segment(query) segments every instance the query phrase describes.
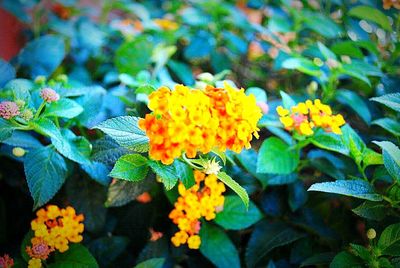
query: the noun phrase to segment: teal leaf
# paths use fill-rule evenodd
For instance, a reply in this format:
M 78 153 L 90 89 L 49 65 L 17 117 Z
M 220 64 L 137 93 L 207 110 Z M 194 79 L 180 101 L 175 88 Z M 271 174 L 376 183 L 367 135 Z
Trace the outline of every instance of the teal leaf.
M 246 89 L 245 94 L 249 96 L 250 95 L 254 95 L 255 98 L 258 103 L 267 103 L 267 96 L 266 91 L 258 87 L 250 87 Z
M 313 184 L 307 191 L 316 191 L 344 195 L 367 200 L 374 201 L 382 201 L 382 196 L 376 193 L 371 185 L 367 182 L 363 180 L 338 180 L 340 181 L 317 183 Z
M 175 169 L 174 165 L 165 165 L 158 161 L 148 160 L 148 164 L 151 168 L 159 177 L 167 190 L 171 190 L 176 184 L 178 180 L 178 176 Z
M 370 98 L 370 100 L 381 103 L 390 108 L 398 112 L 400 112 L 400 93 L 390 93 L 392 94 L 387 94 L 382 96 Z
M 275 137 L 272 137 L 265 140 L 261 146 L 258 157 L 257 166 L 257 172 L 260 173 L 286 174 L 289 174 L 295 170 L 298 164 L 299 160 L 299 154 L 293 149 L 288 145 L 280 139 Z
M 65 48 L 64 39 L 60 36 L 50 35 L 46 35 L 35 39 L 27 44 L 21 51 L 18 57 L 19 64 L 29 69 L 31 77 L 34 78 L 39 75 L 50 76 L 61 63 L 65 56 Z
M 354 111 L 355 111 L 360 118 L 363 119 L 366 124 L 370 124 L 371 120 L 371 114 L 368 107 L 362 98 L 357 94 L 356 93 L 349 90 L 343 89 L 338 89 L 336 95 L 336 99 L 341 103 L 348 106 Z
M 378 241 L 378 247 L 381 251 L 382 255 L 399 256 L 400 256 L 400 223 L 396 223 L 398 224 L 393 224 L 387 227 L 382 233 Z
M 360 205 L 352 210 L 354 213 L 361 217 L 372 220 L 379 221 L 385 218 L 385 207 L 382 203 L 367 201 L 366 201 Z
M 9 81 L 15 78 L 16 73 L 15 70 L 11 64 L 2 59 L 0 59 L 0 88 L 4 87 L 5 84 Z
M 239 255 L 237 250 L 225 232 L 221 229 L 208 223 L 204 222 L 201 227 L 200 234 L 201 239 L 200 252 L 216 266 L 216 267 L 221 268 L 228 267 L 233 268 L 237 268 L 241 267 L 240 262 Z
M 306 58 L 291 58 L 284 60 L 282 63 L 282 68 L 289 69 L 293 69 L 312 76 L 319 77 L 323 74 L 322 73 L 319 67 L 310 60 Z
M 398 182 L 400 182 L 400 150 L 396 145 L 391 142 L 387 141 L 377 142 L 379 141 L 374 141 L 374 143 L 381 147 L 383 152 L 382 154 L 383 156 L 383 161 L 386 168 L 390 175 Z
M 227 195 L 225 199 L 222 211 L 217 213 L 217 215 L 214 221 L 222 227 L 227 230 L 238 230 L 247 228 L 252 225 L 259 221 L 263 216 L 260 211 L 255 204 L 251 200 L 249 203 L 249 207 L 247 210 L 242 204 L 241 199 L 237 196 Z
M 320 129 L 315 132 L 315 133 L 311 140 L 311 143 L 320 148 L 340 153 L 344 155 L 349 155 L 349 150 L 343 143 L 340 135 L 337 135 L 333 133 L 328 133 L 321 129 Z
M 16 147 L 31 148 L 36 148 L 44 146 L 35 138 L 27 132 L 19 131 L 14 131 L 11 136 L 3 141 L 1 141 L 5 144 Z
M 370 122 L 374 125 L 377 125 L 381 127 L 395 136 L 398 137 L 400 136 L 400 123 L 397 121 L 390 118 L 381 118 Z
M 139 118 L 131 116 L 122 116 L 120 117 L 113 118 L 105 121 L 96 126 L 95 128 L 99 129 L 112 138 L 120 145 L 134 151 L 139 152 L 148 152 L 148 144 L 149 140 L 144 131 L 138 127 L 138 122 Z
M 147 159 L 139 154 L 127 154 L 118 159 L 109 175 L 111 177 L 131 181 L 139 181 L 145 178 L 148 172 Z
M 107 198 L 105 205 L 107 207 L 115 207 L 122 206 L 130 202 L 143 193 L 151 188 L 152 184 L 148 179 L 145 179 L 137 182 L 133 182 L 122 180 L 117 180 L 110 185 L 108 189 Z
M 348 11 L 348 15 L 354 17 L 361 19 L 370 21 L 375 23 L 382 27 L 383 29 L 388 31 L 392 31 L 392 26 L 391 28 L 390 22 L 388 18 L 384 13 L 377 9 L 370 6 L 368 6 L 360 5 L 353 8 Z
M 270 252 L 274 249 L 291 243 L 303 237 L 304 235 L 285 224 L 280 222 L 271 222 L 265 220 L 257 225 L 251 236 L 247 246 L 245 257 L 246 257 L 246 262 L 248 267 L 257 267 L 258 262 Z
M 12 134 L 15 129 L 15 127 L 8 121 L 0 118 L 0 142 L 1 142 L 11 137 Z
M 217 176 L 221 181 L 231 189 L 240 197 L 244 204 L 246 208 L 246 210 L 249 206 L 249 197 L 245 189 L 241 186 L 227 174 L 224 172 L 219 172 Z
M 305 10 L 302 15 L 302 19 L 304 20 L 305 26 L 306 27 L 313 30 L 314 31 L 327 38 L 333 38 L 338 37 L 341 35 L 342 31 L 340 27 L 330 18 L 322 14 L 323 13 L 312 12 Z
M 79 114 L 83 112 L 83 108 L 79 104 L 72 100 L 66 98 L 62 98 L 56 102 L 51 102 L 53 103 L 48 104 L 43 115 L 45 116 L 52 117 L 61 117 L 70 119 L 75 117 L 79 115 Z
M 34 208 L 38 208 L 48 202 L 56 194 L 63 184 L 67 175 L 67 168 L 64 159 L 54 150 L 48 147 L 44 147 L 42 148 L 33 149 L 25 159 L 24 162 L 24 168 L 28 186 L 34 201 Z

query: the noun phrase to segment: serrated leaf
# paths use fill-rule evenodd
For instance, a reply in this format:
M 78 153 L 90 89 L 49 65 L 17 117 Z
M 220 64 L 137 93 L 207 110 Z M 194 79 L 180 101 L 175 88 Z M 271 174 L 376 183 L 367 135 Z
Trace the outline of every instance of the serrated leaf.
M 175 160 L 173 165 L 174 165 L 176 173 L 180 181 L 182 182 L 186 189 L 188 189 L 192 187 L 195 183 L 195 180 L 193 170 L 189 165 L 178 160 Z
M 400 93 L 390 93 L 392 94 L 387 94 L 382 96 L 370 98 L 370 100 L 378 102 L 398 112 L 400 112 Z
M 360 268 L 364 267 L 364 262 L 359 258 L 345 251 L 341 252 L 335 256 L 329 267 L 332 268 Z
M 318 129 L 314 135 L 311 140 L 311 143 L 320 148 L 340 153 L 344 155 L 349 155 L 349 150 L 342 141 L 341 136 L 337 135 L 333 133 L 328 133 L 322 130 L 323 129 Z
M 382 196 L 376 193 L 371 185 L 367 182 L 363 180 L 340 180 L 340 181 L 317 183 L 313 184 L 307 191 L 316 191 L 330 193 L 339 194 L 372 201 L 382 201 Z
M 159 177 L 167 190 L 171 190 L 176 184 L 178 180 L 178 176 L 175 169 L 174 165 L 165 165 L 158 161 L 149 160 L 148 164 L 151 168 Z
M 11 146 L 27 148 L 34 148 L 43 147 L 43 145 L 35 138 L 28 133 L 27 132 L 19 131 L 14 131 L 11 136 L 3 141 L 2 140 L 3 143 Z
M 92 160 L 95 161 L 100 162 L 106 165 L 110 166 L 114 165 L 114 164 L 121 156 L 129 153 L 129 150 L 125 148 L 120 146 L 117 142 L 110 137 L 106 136 L 102 138 L 97 140 L 93 143 L 93 147 Z
M 398 224 L 393 224 L 387 227 L 382 233 L 378 241 L 378 246 L 381 251 L 382 255 L 399 256 L 400 256 L 400 223 L 396 223 Z
M 292 228 L 285 224 L 280 222 L 270 222 L 265 220 L 256 226 L 251 236 L 246 249 L 246 262 L 248 267 L 257 267 L 258 262 L 265 256 L 275 248 L 289 244 L 305 236 Z
M 75 117 L 82 113 L 83 112 L 83 108 L 79 104 L 72 100 L 66 98 L 62 98 L 56 102 L 51 102 L 53 103 L 48 104 L 43 114 L 44 116 L 53 117 L 61 117 L 70 119 Z
M 207 223 L 203 223 L 200 231 L 201 243 L 200 248 L 200 252 L 216 266 L 216 267 L 221 268 L 227 267 L 234 268 L 240 268 L 240 261 L 237 249 L 235 247 L 229 238 L 222 229 Z
M 241 186 L 227 174 L 224 172 L 219 172 L 217 176 L 221 181 L 231 189 L 240 197 L 244 204 L 246 208 L 247 210 L 249 206 L 249 197 L 245 189 Z
M 15 128 L 10 122 L 0 118 L 0 142 L 1 142 L 10 137 L 15 129 Z
M 114 167 L 110 173 L 109 176 L 114 178 L 127 180 L 130 181 L 139 181 L 145 178 L 148 172 L 147 159 L 139 154 L 127 154 L 118 159 Z
M 377 142 L 379 141 L 372 141 L 376 144 L 382 148 L 383 161 L 386 168 L 390 175 L 398 182 L 400 182 L 400 150 L 396 145 L 391 142 L 387 141 Z
M 139 118 L 130 116 L 122 116 L 110 119 L 109 119 L 94 127 L 101 130 L 115 140 L 120 145 L 134 151 L 139 152 L 147 152 L 149 140 L 144 131 L 138 127 L 138 122 Z
M 47 266 L 50 268 L 68 268 L 72 267 L 77 268 L 97 268 L 99 267 L 95 259 L 86 247 L 80 244 L 70 243 L 69 248 L 66 252 L 62 253 L 57 251 L 54 256 L 55 262 Z
M 287 144 L 280 139 L 275 137 L 272 137 L 265 140 L 261 146 L 258 157 L 257 164 L 257 172 L 260 173 L 285 174 L 289 174 L 295 170 L 298 164 L 299 160 L 299 154 Z
M 238 230 L 247 228 L 254 224 L 258 221 L 263 217 L 260 211 L 255 204 L 251 200 L 249 203 L 249 207 L 247 210 L 242 204 L 242 200 L 237 196 L 233 196 L 229 195 L 225 197 L 225 199 L 222 212 L 217 213 L 216 217 L 214 221 L 225 229 L 230 230 Z
M 29 189 L 34 201 L 34 208 L 38 208 L 48 202 L 56 194 L 63 184 L 67 175 L 67 168 L 64 159 L 54 150 L 48 147 L 41 148 L 33 149 L 24 160 L 24 168 Z

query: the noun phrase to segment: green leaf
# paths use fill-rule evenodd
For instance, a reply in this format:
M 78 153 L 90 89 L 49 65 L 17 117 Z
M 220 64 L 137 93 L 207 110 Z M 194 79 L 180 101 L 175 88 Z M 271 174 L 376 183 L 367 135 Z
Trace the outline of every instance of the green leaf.
M 372 141 L 376 144 L 382 148 L 383 154 L 382 152 L 384 164 L 387 170 L 392 177 L 399 182 L 400 182 L 400 150 L 396 145 L 391 142 L 387 141 L 377 142 L 379 141 Z
M 183 183 L 186 189 L 188 189 L 192 187 L 195 183 L 195 180 L 193 170 L 189 165 L 178 160 L 175 160 L 173 165 L 174 165 L 176 173 L 176 174 L 181 182 Z
M 372 124 L 377 125 L 381 127 L 394 135 L 394 136 L 399 137 L 400 135 L 400 123 L 397 121 L 390 118 L 380 118 L 382 119 L 378 119 L 371 122 Z
M 139 154 L 127 154 L 118 159 L 114 167 L 110 173 L 109 176 L 114 178 L 126 180 L 131 181 L 139 181 L 145 178 L 148 172 L 147 159 Z
M 162 268 L 165 262 L 165 259 L 163 258 L 151 258 L 153 259 L 149 259 L 136 265 L 134 268 Z
M 276 137 L 272 137 L 265 140 L 261 146 L 258 157 L 257 166 L 257 172 L 260 173 L 286 174 L 289 174 L 295 170 L 298 164 L 299 160 L 299 154 L 287 144 L 280 139 Z
M 34 236 L 34 231 L 30 230 L 29 230 L 24 237 L 24 238 L 21 244 L 20 249 L 20 253 L 24 261 L 28 262 L 30 258 L 31 257 L 27 254 L 26 249 L 27 246 L 31 246 L 31 240 Z
M 34 208 L 38 208 L 48 202 L 56 194 L 63 184 L 67 175 L 67 168 L 64 159 L 54 150 L 48 147 L 33 149 L 27 156 L 24 161 L 24 168 L 28 186 L 34 201 Z
M 317 266 L 318 268 L 319 265 L 326 266 L 331 262 L 335 255 L 333 252 L 323 252 L 325 253 L 320 253 L 312 256 L 306 259 L 301 263 L 300 267 L 315 266 Z
M 350 244 L 351 249 L 350 249 L 353 254 L 358 257 L 359 257 L 368 262 L 371 258 L 371 254 L 368 249 L 363 246 L 355 244 Z
M 151 168 L 159 177 L 167 190 L 171 190 L 176 184 L 178 180 L 178 176 L 176 173 L 175 166 L 173 165 L 165 165 L 158 161 L 148 160 L 148 164 Z
M 50 35 L 46 35 L 35 39 L 27 44 L 21 51 L 18 57 L 19 64 L 29 69 L 31 77 L 34 78 L 39 75 L 50 76 L 56 69 L 61 63 L 65 56 L 65 46 L 64 39 L 60 36 Z
M 338 254 L 335 257 L 331 263 L 329 267 L 332 268 L 360 268 L 364 267 L 364 262 L 359 258 L 345 251 L 343 251 Z
M 223 209 L 221 212 L 218 213 L 214 221 L 225 229 L 230 230 L 238 230 L 247 228 L 254 224 L 258 221 L 263 217 L 260 211 L 254 203 L 250 201 L 249 204 L 249 208 L 246 210 L 242 203 L 241 199 L 237 196 L 228 195 L 225 198 Z
M 149 140 L 144 131 L 138 127 L 138 122 L 139 118 L 130 116 L 122 116 L 110 119 L 109 119 L 94 127 L 101 130 L 115 140 L 120 145 L 134 151 L 139 152 L 148 152 L 148 144 Z
M 122 206 L 136 199 L 140 195 L 151 188 L 153 182 L 146 179 L 136 182 L 125 181 L 123 180 L 118 180 L 112 183 L 111 184 L 108 189 L 107 199 L 105 203 L 105 207 L 115 207 Z
M 179 79 L 182 83 L 189 86 L 194 84 L 195 80 L 194 80 L 192 71 L 191 67 L 183 62 L 173 60 L 169 60 L 167 64 L 167 65 L 172 71 Z
M 321 77 L 322 73 L 319 67 L 310 60 L 306 58 L 291 58 L 284 60 L 282 63 L 282 67 L 286 69 L 294 69 L 296 70 L 312 76 Z
M 70 243 L 69 246 L 69 250 L 63 253 L 57 251 L 54 256 L 55 263 L 48 265 L 49 268 L 68 268 L 72 267 L 77 268 L 97 268 L 99 267 L 95 259 L 86 247 L 80 244 Z
M 400 223 L 396 223 L 398 224 L 393 224 L 387 227 L 382 233 L 380 237 L 377 245 L 381 251 L 381 255 L 400 256 Z
M 10 122 L 0 118 L 0 142 L 2 142 L 7 139 L 10 138 L 15 128 Z
M 51 102 L 53 103 L 48 104 L 43 115 L 45 116 L 52 117 L 62 117 L 70 119 L 75 117 L 79 115 L 79 114 L 83 112 L 83 108 L 79 104 L 72 100 L 66 98 L 62 98 L 56 102 Z
M 382 220 L 386 216 L 385 213 L 385 207 L 383 204 L 375 202 L 367 201 L 366 201 L 359 206 L 351 210 L 360 217 L 363 217 L 372 220 L 378 221 Z
M 382 196 L 376 193 L 371 185 L 367 182 L 363 180 L 340 180 L 340 181 L 317 183 L 313 184 L 307 191 L 316 191 L 330 193 L 339 194 L 372 201 L 382 201 Z
M 370 100 L 381 103 L 390 108 L 398 112 L 400 112 L 400 93 L 391 93 L 393 94 L 388 94 L 378 97 L 376 97 L 370 98 Z
M 226 234 L 223 230 L 219 228 L 208 223 L 204 222 L 201 227 L 200 234 L 201 239 L 200 252 L 216 266 L 216 267 L 221 268 L 227 267 L 234 268 L 240 268 L 240 261 L 237 249 L 235 247 Z
M 365 148 L 363 152 L 362 160 L 363 162 L 363 167 L 366 167 L 372 165 L 379 165 L 383 164 L 383 160 L 382 155 L 368 148 Z
M 320 129 L 315 132 L 314 136 L 312 136 L 311 141 L 311 143 L 320 148 L 340 153 L 344 155 L 349 155 L 349 150 L 343 143 L 340 135 L 337 135 L 333 133 L 328 133 L 321 129 Z
M 128 41 L 124 43 L 116 50 L 114 59 L 114 63 L 119 73 L 126 73 L 134 76 L 142 70 L 147 68 L 150 65 L 153 47 L 152 43 L 144 36 L 131 41 Z
M 241 186 L 227 174 L 224 172 L 219 172 L 217 176 L 221 181 L 235 192 L 241 199 L 246 207 L 246 210 L 249 206 L 249 197 L 245 189 Z
M 152 85 L 148 84 L 144 84 L 144 85 L 139 86 L 135 91 L 136 94 L 140 93 L 148 95 L 152 93 L 152 92 L 156 90 Z
M 282 222 L 271 222 L 266 220 L 257 225 L 255 229 L 251 235 L 246 251 L 245 258 L 246 256 L 246 262 L 248 267 L 258 267 L 257 264 L 261 259 L 274 249 L 291 243 L 305 236 Z
M 75 100 L 80 106 L 84 108 L 83 112 L 79 114 L 76 118 L 80 123 L 82 125 L 88 128 L 92 127 L 98 123 L 97 119 L 99 115 L 103 110 L 104 102 L 107 92 L 105 89 L 99 86 L 92 86 L 86 88 L 86 94 L 83 95 L 75 99 Z
M 336 93 L 336 99 L 341 103 L 348 106 L 354 111 L 363 119 L 365 123 L 370 124 L 371 120 L 371 114 L 368 107 L 361 97 L 357 94 L 356 93 L 349 90 L 343 89 L 339 89 Z
M 379 10 L 375 8 L 368 6 L 356 6 L 348 11 L 348 15 L 351 16 L 361 19 L 367 20 L 375 23 L 382 27 L 383 29 L 388 31 L 392 31 L 392 26 L 391 28 L 390 22 L 387 16 Z
M 317 42 L 318 47 L 321 53 L 324 57 L 325 60 L 332 59 L 337 60 L 337 58 L 335 54 L 328 48 L 322 43 L 321 42 Z

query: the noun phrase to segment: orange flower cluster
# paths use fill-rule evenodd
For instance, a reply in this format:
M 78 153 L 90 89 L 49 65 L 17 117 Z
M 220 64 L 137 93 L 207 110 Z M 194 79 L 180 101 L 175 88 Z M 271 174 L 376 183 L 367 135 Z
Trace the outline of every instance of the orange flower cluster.
M 184 185 L 180 182 L 178 189 L 180 196 L 175 203 L 175 208 L 170 212 L 169 217 L 178 227 L 180 231 L 176 232 L 174 236 L 171 238 L 171 242 L 177 247 L 183 244 L 187 243 L 189 248 L 194 249 L 199 249 L 201 242 L 200 236 L 198 234 L 200 230 L 200 220 L 203 216 L 208 222 L 216 217 L 216 213 L 223 209 L 224 197 L 222 194 L 225 190 L 225 185 L 221 182 L 219 182 L 215 174 L 208 175 L 196 170 L 194 172 L 196 184 L 189 189 L 185 189 Z
M 31 258 L 29 262 L 29 268 L 37 268 L 42 267 L 41 261 L 47 259 L 50 253 L 56 250 L 62 253 L 69 249 L 69 242 L 77 243 L 83 241 L 82 233 L 84 229 L 83 223 L 81 223 L 84 219 L 83 214 L 76 215 L 75 209 L 69 206 L 65 209 L 61 209 L 55 205 L 48 205 L 46 209 L 41 209 L 36 212 L 37 218 L 31 222 L 31 228 L 34 232 L 34 236 L 31 240 L 32 245 L 27 247 L 26 251 Z
M 305 103 L 301 102 L 295 106 L 291 107 L 291 110 L 285 109 L 281 106 L 277 106 L 277 112 L 280 117 L 280 122 L 284 125 L 285 129 L 290 131 L 294 130 L 301 135 L 308 136 L 314 134 L 313 129 L 319 127 L 324 129 L 325 131 L 332 132 L 339 135 L 342 134 L 340 127 L 345 124 L 345 120 L 341 114 L 333 115 L 331 109 L 329 105 L 322 104 L 320 100 L 316 99 L 313 104 L 312 100 L 307 100 Z
M 146 115 L 144 119 L 139 120 L 139 127 L 145 131 L 150 140 L 150 157 L 155 160 L 160 160 L 164 164 L 170 164 L 185 151 L 189 158 L 194 158 L 199 150 L 202 153 L 208 153 L 215 147 L 222 151 L 229 149 L 239 153 L 244 147 L 249 148 L 253 135 L 258 139 L 258 132 L 257 123 L 262 115 L 260 108 L 256 105 L 256 98 L 252 95 L 246 96 L 243 89 L 239 90 L 225 83 L 223 88 L 215 88 L 208 85 L 205 90 L 193 89 L 178 84 L 173 91 L 166 87 L 162 87 L 149 95 L 149 102 L 148 107 L 154 112 Z

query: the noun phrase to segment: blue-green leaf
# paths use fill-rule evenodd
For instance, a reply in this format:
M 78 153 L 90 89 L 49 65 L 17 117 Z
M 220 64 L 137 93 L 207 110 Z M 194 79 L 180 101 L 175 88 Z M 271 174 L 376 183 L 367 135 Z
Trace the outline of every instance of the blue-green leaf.
M 50 268 L 68 268 L 72 267 L 77 268 L 97 268 L 99 267 L 95 258 L 94 258 L 86 247 L 80 244 L 70 243 L 69 250 L 63 253 L 56 252 L 54 258 L 55 262 L 47 266 Z
M 83 112 L 83 108 L 79 104 L 72 100 L 66 98 L 62 98 L 56 102 L 51 102 L 53 103 L 48 104 L 43 115 L 46 116 L 53 117 L 57 116 L 58 117 L 62 117 L 70 119 L 75 117 L 79 115 L 79 114 Z
M 399 182 L 400 182 L 400 150 L 396 145 L 391 142 L 387 141 L 377 142 L 379 141 L 374 141 L 374 143 L 381 147 L 383 152 L 382 154 L 383 156 L 383 161 L 386 168 L 389 173 L 393 178 Z
M 54 150 L 48 147 L 44 147 L 30 151 L 28 157 L 25 158 L 24 167 L 29 189 L 34 200 L 34 208 L 38 208 L 48 202 L 54 196 L 64 183 L 67 173 L 67 168 L 64 159 Z
M 392 31 L 392 26 L 391 28 L 390 22 L 388 18 L 384 13 L 377 9 L 370 6 L 368 6 L 360 5 L 353 8 L 348 11 L 348 15 L 354 17 L 355 17 L 373 22 L 377 24 L 387 31 Z
M 387 94 L 382 96 L 370 98 L 370 100 L 378 102 L 385 105 L 390 108 L 398 112 L 400 112 L 400 93 L 390 93 L 392 94 Z
M 307 191 L 316 191 L 330 193 L 339 194 L 372 201 L 382 201 L 382 196 L 376 193 L 371 185 L 367 182 L 363 180 L 338 180 L 340 181 L 317 183 L 313 184 Z
M 368 107 L 361 97 L 354 92 L 345 89 L 341 89 L 337 91 L 336 95 L 336 99 L 341 103 L 348 106 L 354 111 L 363 119 L 365 123 L 369 124 L 371 120 L 371 114 L 368 108 Z
M 372 121 L 372 124 L 377 125 L 381 127 L 391 133 L 395 136 L 400 136 L 400 123 L 397 121 L 390 118 L 382 118 Z

